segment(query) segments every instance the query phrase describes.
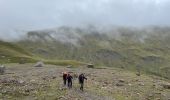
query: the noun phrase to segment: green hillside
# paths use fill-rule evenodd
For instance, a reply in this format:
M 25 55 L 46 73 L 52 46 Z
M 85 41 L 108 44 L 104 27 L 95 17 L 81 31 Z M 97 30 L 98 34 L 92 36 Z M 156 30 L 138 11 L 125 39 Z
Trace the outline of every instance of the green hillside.
M 47 63 L 59 65 L 78 65 L 85 64 L 83 62 L 91 63 L 100 66 L 116 67 L 128 70 L 135 71 L 139 70 L 143 73 L 153 74 L 164 77 L 170 79 L 170 44 L 170 28 L 166 27 L 163 28 L 159 27 L 144 28 L 142 29 L 128 28 L 120 27 L 107 30 L 103 29 L 97 29 L 93 27 L 89 28 L 79 28 L 61 27 L 56 29 L 36 31 L 32 31 L 28 32 L 26 37 L 14 43 L 1 42 L 1 62 L 5 62 L 3 56 L 7 57 L 18 58 L 24 57 L 32 61 L 42 60 Z M 17 62 L 19 61 L 12 60 L 9 62 Z
M 112 30 L 99 30 L 93 27 L 85 29 L 77 28 L 64 27 L 60 27 L 60 28 L 52 30 L 33 31 L 29 32 L 27 38 L 18 42 L 19 46 L 26 46 L 25 48 L 34 54 L 46 59 L 74 60 L 85 62 L 92 63 L 96 65 L 103 66 L 116 67 L 130 70 L 135 71 L 139 68 L 136 66 L 140 66 L 140 70 L 147 73 L 150 73 L 168 78 L 170 78 L 170 68 L 169 64 L 170 60 L 170 28 L 164 27 L 166 28 L 155 27 L 140 29 L 128 28 L 120 27 Z
M 23 63 L 21 62 L 28 63 L 34 63 L 41 60 L 48 64 L 59 65 L 75 65 L 73 66 L 80 65 L 84 64 L 86 63 L 70 60 L 51 60 L 45 59 L 35 55 L 36 54 L 33 54 L 26 49 L 23 49 L 26 47 L 24 46 L 21 47 L 15 43 L 0 41 L 0 64 L 15 63 Z
M 24 59 L 28 61 L 28 62 L 32 62 L 35 60 L 31 57 L 33 57 L 33 54 L 32 54 L 26 50 L 25 50 L 17 45 L 13 43 L 6 42 L 0 41 L 0 63 L 14 63 L 18 62 L 17 63 L 22 59 Z

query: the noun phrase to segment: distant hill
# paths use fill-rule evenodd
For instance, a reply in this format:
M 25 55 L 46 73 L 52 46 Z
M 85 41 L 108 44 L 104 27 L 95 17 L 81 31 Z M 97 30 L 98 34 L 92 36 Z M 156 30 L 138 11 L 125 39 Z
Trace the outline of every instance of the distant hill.
M 24 51 L 22 52 L 17 52 L 13 54 L 25 56 L 29 56 L 29 57 L 33 55 L 40 58 L 48 60 L 71 60 L 90 63 L 101 66 L 116 67 L 135 71 L 140 68 L 143 72 L 150 73 L 168 78 L 170 78 L 170 27 L 161 27 L 137 28 L 128 28 L 124 27 L 108 28 L 110 29 L 104 28 L 99 29 L 94 27 L 82 28 L 61 27 L 53 29 L 34 31 L 27 32 L 27 36 L 19 41 L 14 43 L 18 45 L 25 50 L 20 49 L 19 51 Z M 13 48 L 9 48 L 9 50 L 13 50 Z

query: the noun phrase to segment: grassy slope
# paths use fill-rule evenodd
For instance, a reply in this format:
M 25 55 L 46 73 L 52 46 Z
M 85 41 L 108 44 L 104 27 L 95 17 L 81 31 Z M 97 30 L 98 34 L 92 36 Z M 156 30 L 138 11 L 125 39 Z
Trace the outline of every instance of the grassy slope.
M 155 30 L 156 36 L 151 34 L 149 38 L 145 39 L 145 42 L 141 42 L 140 43 L 138 39 L 135 38 L 141 37 L 140 33 L 137 31 L 133 32 L 134 31 L 125 30 L 121 29 L 122 35 L 121 40 L 116 40 L 115 38 L 111 38 L 104 34 L 93 33 L 89 34 L 81 34 L 82 36 L 81 41 L 80 39 L 78 43 L 79 45 L 78 46 L 68 43 L 63 43 L 54 39 L 54 41 L 49 41 L 45 39 L 46 34 L 41 35 L 41 32 L 39 33 L 34 32 L 31 37 L 42 35 L 38 38 L 40 39 L 36 41 L 24 40 L 17 43 L 21 46 L 26 46 L 26 49 L 33 53 L 34 54 L 39 56 L 43 58 L 51 59 L 55 59 L 68 60 L 68 59 L 81 61 L 84 62 L 93 63 L 97 65 L 103 65 L 113 67 L 117 67 L 126 69 L 136 71 L 136 66 L 140 66 L 143 71 L 147 73 L 150 73 L 168 78 L 170 78 L 170 68 L 169 64 L 170 60 L 170 48 L 168 44 L 170 43 L 169 39 L 170 35 L 169 34 L 169 29 L 166 33 L 166 29 Z M 45 37 L 42 39 L 43 35 Z M 139 33 L 137 36 L 136 33 Z M 130 34 L 133 33 L 135 34 Z
M 37 41 L 25 40 L 20 41 L 14 44 L 0 41 L 0 63 L 11 62 L 19 62 L 22 57 L 27 58 L 29 62 L 34 62 L 38 60 L 42 60 L 48 64 L 63 65 L 71 65 L 75 66 L 85 64 L 81 62 L 93 63 L 96 65 L 115 67 L 136 71 L 137 67 L 135 66 L 140 66 L 140 69 L 144 72 L 153 74 L 164 77 L 170 79 L 170 47 L 168 44 L 170 43 L 169 38 L 170 37 L 169 33 L 165 33 L 164 30 L 160 29 L 159 34 L 155 35 L 150 38 L 145 39 L 145 42 L 139 42 L 135 37 L 141 37 L 139 33 L 138 36 L 130 33 L 122 35 L 121 40 L 116 40 L 115 38 L 111 38 L 104 34 L 93 33 L 91 34 L 82 34 L 81 33 L 82 37 L 80 41 L 79 39 L 78 46 L 76 46 L 70 43 L 63 43 L 54 39 L 49 39 L 53 41 L 47 41 L 45 36 L 49 36 L 48 32 L 43 34 L 35 32 L 31 34 L 29 34 L 31 38 L 36 36 Z M 124 30 L 125 33 L 128 33 L 128 30 Z M 122 34 L 124 32 L 121 30 Z M 164 32 L 162 35 L 161 32 Z M 154 31 L 155 33 L 158 31 Z M 55 59 L 60 59 L 58 60 Z
M 6 42 L 0 41 L 0 63 L 12 63 L 19 62 L 20 59 L 25 59 L 29 61 L 30 62 L 31 62 L 35 60 L 33 59 L 32 58 L 33 55 L 27 51 L 19 47 L 18 45 Z
M 63 66 L 70 65 L 76 66 L 80 65 L 85 64 L 85 63 L 72 60 L 50 60 L 44 59 L 31 53 L 31 52 L 28 51 L 30 50 L 24 49 L 24 45 L 22 48 L 16 44 L 14 43 L 12 43 L 0 41 L 0 64 L 11 63 L 18 63 L 22 61 L 23 59 L 26 63 L 30 63 L 35 62 L 41 60 L 48 64 L 59 65 L 65 65 Z

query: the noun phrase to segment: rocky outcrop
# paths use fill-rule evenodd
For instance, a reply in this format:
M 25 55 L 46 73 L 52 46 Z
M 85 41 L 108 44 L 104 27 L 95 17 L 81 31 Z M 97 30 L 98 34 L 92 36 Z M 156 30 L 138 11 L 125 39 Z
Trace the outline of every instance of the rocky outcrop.
M 44 67 L 44 63 L 41 61 L 37 62 L 34 66 L 35 67 Z

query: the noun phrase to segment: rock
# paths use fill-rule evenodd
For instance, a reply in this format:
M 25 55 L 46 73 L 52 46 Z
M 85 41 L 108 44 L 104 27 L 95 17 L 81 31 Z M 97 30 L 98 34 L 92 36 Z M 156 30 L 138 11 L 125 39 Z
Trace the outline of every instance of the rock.
M 101 87 L 102 89 L 106 89 L 108 87 Z
M 94 65 L 93 64 L 89 64 L 88 63 L 87 68 L 94 68 Z
M 122 79 L 120 79 L 119 82 L 123 83 L 126 82 Z
M 6 68 L 3 64 L 1 67 L 0 65 L 0 73 L 2 76 L 5 72 Z
M 138 76 L 142 75 L 140 73 L 136 73 L 137 77 Z
M 117 83 L 116 86 L 124 86 L 124 84 L 122 83 Z
M 108 85 L 109 83 L 105 81 L 104 84 Z
M 163 83 L 162 86 L 166 89 L 170 89 L 170 83 Z
M 139 83 L 140 86 L 144 86 L 146 84 L 142 83 Z
M 140 93 L 137 93 L 137 95 L 140 95 Z
M 23 84 L 25 82 L 23 80 L 19 80 L 18 82 L 19 84 Z
M 41 61 L 37 62 L 34 66 L 35 67 L 43 67 L 44 65 L 45 64 Z
M 128 85 L 131 86 L 133 85 L 129 83 Z
M 56 79 L 56 76 L 53 76 L 52 79 Z

